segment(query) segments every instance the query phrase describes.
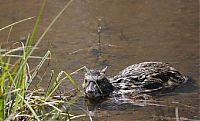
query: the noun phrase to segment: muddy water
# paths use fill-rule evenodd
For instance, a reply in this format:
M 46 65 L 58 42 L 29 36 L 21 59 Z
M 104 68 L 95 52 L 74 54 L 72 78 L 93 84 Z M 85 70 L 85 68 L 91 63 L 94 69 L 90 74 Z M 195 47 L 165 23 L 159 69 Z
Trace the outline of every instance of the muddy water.
M 136 63 L 146 61 L 161 61 L 169 63 L 186 75 L 193 78 L 188 84 L 181 88 L 158 98 L 160 105 L 143 106 L 129 105 L 131 104 L 121 105 L 106 105 L 106 103 L 100 104 L 90 112 L 94 120 L 115 121 L 150 120 L 175 120 L 175 112 L 177 111 L 179 116 L 183 120 L 195 119 L 200 121 L 199 104 L 200 100 L 199 95 L 199 39 L 198 0 L 74 0 L 67 10 L 63 14 L 47 34 L 39 46 L 39 48 L 33 55 L 43 55 L 47 50 L 51 50 L 53 59 L 48 67 L 48 72 L 52 69 L 58 71 L 63 70 L 71 72 L 83 66 L 91 68 L 101 68 L 108 66 L 108 70 L 107 75 L 111 77 L 127 66 Z M 41 2 L 40 0 L 30 0 L 32 1 L 20 0 L 15 1 L 9 0 L 1 1 L 0 2 L 0 28 L 9 24 L 25 18 L 37 15 Z M 46 8 L 38 32 L 38 38 L 47 26 L 68 1 L 65 0 L 52 0 L 47 2 Z M 27 36 L 31 31 L 34 24 L 34 20 L 30 20 L 14 26 L 9 39 L 9 43 L 13 43 L 19 40 L 20 37 Z M 9 28 L 0 32 L 0 40 L 1 44 L 6 45 Z M 97 28 L 99 23 L 101 27 L 101 56 L 99 57 Z M 82 72 L 74 77 L 80 85 L 81 82 Z M 38 59 L 32 59 L 29 63 L 33 66 L 37 64 Z M 45 79 L 41 85 L 45 88 L 48 79 Z M 63 83 L 63 91 L 69 83 Z M 89 120 L 87 117 L 79 120 Z M 86 109 L 85 104 L 80 106 Z M 46 64 L 41 72 L 44 71 Z M 76 112 L 82 112 L 77 109 Z

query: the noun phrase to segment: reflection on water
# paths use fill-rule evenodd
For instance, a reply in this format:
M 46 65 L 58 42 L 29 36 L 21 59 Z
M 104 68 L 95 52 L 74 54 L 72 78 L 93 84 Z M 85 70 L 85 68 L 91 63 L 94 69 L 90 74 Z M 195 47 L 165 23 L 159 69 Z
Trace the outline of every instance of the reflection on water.
M 183 85 L 183 87 L 177 89 L 170 93 L 162 93 L 154 95 L 153 97 L 146 100 L 142 99 L 136 100 L 132 100 L 124 98 L 121 98 L 121 100 L 118 98 L 115 99 L 110 97 L 97 103 L 93 102 L 92 103 L 87 101 L 84 97 L 81 97 L 77 103 L 77 105 L 86 109 L 89 116 L 93 117 L 95 120 L 118 120 L 116 121 L 127 120 L 176 120 L 176 116 L 180 117 L 180 120 L 189 120 L 191 119 L 188 117 L 184 117 L 190 115 L 192 118 L 192 114 L 193 116 L 192 120 L 197 119 L 199 118 L 193 115 L 198 115 L 198 103 L 196 106 L 194 105 L 189 104 L 189 100 L 185 99 L 185 96 L 193 99 L 192 103 L 200 101 L 199 100 L 199 99 L 193 97 L 196 95 L 195 92 L 198 88 L 197 86 L 193 85 L 189 82 L 187 85 Z M 191 92 L 190 94 L 188 91 L 189 89 Z M 76 107 L 74 110 L 77 111 Z M 186 100 L 188 101 L 182 101 L 184 100 L 182 99 Z
M 131 64 L 146 61 L 160 61 L 169 63 L 186 75 L 194 79 L 183 87 L 155 99 L 159 105 L 153 105 L 139 106 L 127 104 L 112 104 L 104 102 L 97 105 L 92 112 L 93 119 L 97 120 L 112 121 L 153 120 L 175 120 L 177 112 L 179 117 L 183 120 L 196 119 L 200 119 L 199 110 L 199 88 L 198 84 L 199 80 L 199 58 L 198 21 L 198 0 L 150 0 L 74 0 L 72 4 L 52 28 L 39 46 L 40 47 L 35 54 L 43 55 L 48 48 L 52 51 L 53 59 L 49 69 L 73 71 L 85 65 L 90 68 L 102 68 L 109 65 L 107 76 L 112 76 L 116 74 L 121 70 Z M 28 1 L 24 0 L 16 1 L 9 1 L 0 1 L 0 28 L 21 19 L 37 15 L 41 2 L 40 0 L 36 0 Z M 39 35 L 41 34 L 52 19 L 62 8 L 66 2 L 62 0 L 52 0 L 47 2 L 46 10 L 39 28 Z M 28 21 L 14 27 L 8 42 L 16 42 L 20 37 L 27 36 L 31 31 L 34 21 Z M 5 30 L 0 32 L 1 37 L 0 42 L 5 44 L 9 30 Z M 98 27 L 99 24 L 101 27 L 101 51 L 99 51 Z M 82 80 L 82 72 L 74 77 L 80 85 Z M 37 64 L 37 60 L 31 60 L 32 67 Z M 80 101 L 79 105 L 85 109 L 87 106 Z M 63 83 L 63 91 L 69 83 Z M 46 81 L 41 86 L 45 87 Z M 76 112 L 81 111 L 77 108 Z

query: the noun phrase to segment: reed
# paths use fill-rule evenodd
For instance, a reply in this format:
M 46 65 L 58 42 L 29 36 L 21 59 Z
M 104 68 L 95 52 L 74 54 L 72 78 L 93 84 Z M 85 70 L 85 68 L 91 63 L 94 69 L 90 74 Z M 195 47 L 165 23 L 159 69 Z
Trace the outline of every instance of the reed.
M 59 89 L 59 87 L 65 79 L 66 80 L 70 81 L 79 94 L 80 90 L 78 86 L 71 76 L 71 75 L 64 71 L 61 71 L 56 75 L 52 69 L 51 78 L 50 76 L 51 82 L 46 90 L 40 89 L 36 89 L 30 90 L 30 86 L 35 78 L 37 74 L 44 64 L 45 61 L 51 60 L 51 52 L 47 51 L 43 57 L 36 56 L 32 56 L 32 54 L 51 27 L 61 15 L 68 7 L 74 0 L 70 0 L 64 7 L 57 15 L 36 42 L 35 38 L 44 9 L 45 8 L 46 0 L 44 0 L 36 20 L 35 25 L 31 34 L 27 37 L 25 45 L 23 42 L 14 43 L 20 46 L 12 49 L 8 48 L 4 49 L 0 49 L 0 110 L 0 121 L 21 120 L 31 120 L 29 121 L 36 120 L 38 121 L 43 120 L 69 120 L 81 117 L 86 115 L 85 114 L 79 115 L 73 115 L 71 112 L 71 105 L 73 105 L 76 99 L 67 98 L 62 95 L 55 96 L 55 92 Z M 15 25 L 34 18 L 35 17 L 30 17 L 11 24 L 4 27 L 0 29 L 0 31 L 5 29 L 10 28 L 10 32 Z M 34 58 L 40 59 L 40 61 L 34 69 L 30 69 L 29 65 L 28 60 Z M 23 52 L 19 55 L 13 55 L 12 53 L 18 51 Z M 16 58 L 14 62 L 11 62 L 11 59 L 15 57 Z M 60 78 L 64 76 L 64 78 Z

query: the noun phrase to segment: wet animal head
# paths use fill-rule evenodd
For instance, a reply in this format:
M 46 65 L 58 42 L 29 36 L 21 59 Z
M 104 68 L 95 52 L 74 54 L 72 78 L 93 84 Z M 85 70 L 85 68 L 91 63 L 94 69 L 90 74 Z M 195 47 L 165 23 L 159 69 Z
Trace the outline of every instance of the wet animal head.
M 102 70 L 90 70 L 86 68 L 86 71 L 84 81 L 82 86 L 83 86 L 85 94 L 86 97 L 91 100 L 101 99 L 106 97 L 110 95 L 109 94 L 113 91 L 113 87 L 112 85 L 106 77 L 105 74 L 105 72 L 107 68 L 105 68 Z

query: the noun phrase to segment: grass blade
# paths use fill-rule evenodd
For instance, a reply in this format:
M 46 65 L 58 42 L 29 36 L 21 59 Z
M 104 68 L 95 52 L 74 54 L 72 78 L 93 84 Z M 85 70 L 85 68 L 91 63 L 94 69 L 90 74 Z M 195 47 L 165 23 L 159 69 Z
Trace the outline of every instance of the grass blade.
M 1 88 L 0 90 L 0 121 L 3 121 L 4 119 L 4 98 Z
M 36 75 L 41 67 L 45 61 L 47 58 L 48 60 L 48 56 L 52 53 L 49 51 L 47 51 L 47 52 L 40 62 L 35 69 L 30 79 L 30 80 L 34 80 L 33 79 Z M 30 83 L 31 83 L 31 82 L 30 81 Z
M 20 95 L 17 95 L 20 97 L 30 110 L 34 116 L 37 120 L 37 121 L 41 121 L 40 120 L 36 113 L 31 106 L 32 105 L 28 105 L 30 104 Z
M 66 75 L 69 80 L 77 90 L 78 91 L 80 92 L 80 90 L 77 84 L 76 83 L 69 74 L 64 71 L 63 71 L 65 75 Z
M 8 25 L 0 29 L 0 31 L 1 31 L 10 27 L 14 26 L 15 25 L 23 22 L 34 18 L 35 17 L 28 17 L 30 18 L 23 19 L 21 20 Z
M 27 45 L 30 45 L 31 46 L 35 38 L 37 30 L 38 30 L 39 23 L 41 19 L 41 17 L 43 13 L 46 3 L 46 0 L 43 0 L 42 7 L 40 8 L 39 15 L 37 17 L 35 25 L 32 33 L 28 41 L 27 40 Z

